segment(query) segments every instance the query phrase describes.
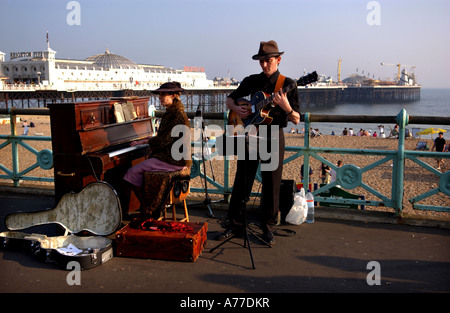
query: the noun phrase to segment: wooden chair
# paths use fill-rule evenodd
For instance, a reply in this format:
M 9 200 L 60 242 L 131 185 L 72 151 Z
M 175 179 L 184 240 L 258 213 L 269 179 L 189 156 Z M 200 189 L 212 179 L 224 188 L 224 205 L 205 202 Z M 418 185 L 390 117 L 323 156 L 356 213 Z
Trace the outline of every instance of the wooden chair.
M 314 129 L 311 129 L 310 133 L 310 137 L 312 138 L 319 137 L 317 138 L 323 137 L 323 135 Z
M 180 171 L 168 172 L 159 171 L 155 172 L 148 172 L 144 173 L 144 198 L 148 207 L 154 212 L 163 212 L 164 216 L 159 218 L 159 220 L 163 220 L 167 219 L 167 208 L 172 208 L 172 220 L 177 222 L 176 211 L 176 204 L 183 202 L 184 209 L 184 218 L 180 219 L 181 222 L 189 222 L 189 217 L 186 203 L 186 199 L 190 191 L 190 167 L 186 167 Z
M 430 150 L 428 146 L 426 141 L 419 141 L 416 146 L 415 150 L 421 150 L 426 151 Z

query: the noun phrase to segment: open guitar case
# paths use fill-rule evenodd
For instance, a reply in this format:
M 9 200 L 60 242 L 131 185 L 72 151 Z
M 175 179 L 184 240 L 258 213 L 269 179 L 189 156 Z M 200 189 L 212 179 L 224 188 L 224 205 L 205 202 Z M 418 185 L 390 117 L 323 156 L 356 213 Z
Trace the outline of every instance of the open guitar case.
M 106 182 L 97 181 L 89 184 L 79 193 L 69 193 L 64 195 L 54 209 L 29 213 L 17 213 L 6 216 L 5 222 L 6 226 L 10 231 L 0 232 L 0 249 L 21 250 L 30 253 L 42 261 L 55 263 L 63 269 L 72 270 L 72 266 L 67 266 L 69 262 L 76 261 L 82 270 L 93 268 L 106 262 L 113 257 L 112 239 L 105 237 L 114 233 L 120 226 L 122 216 L 120 202 L 116 191 Z M 65 228 L 65 235 L 49 237 L 42 234 L 30 234 L 16 231 L 35 226 L 56 223 Z

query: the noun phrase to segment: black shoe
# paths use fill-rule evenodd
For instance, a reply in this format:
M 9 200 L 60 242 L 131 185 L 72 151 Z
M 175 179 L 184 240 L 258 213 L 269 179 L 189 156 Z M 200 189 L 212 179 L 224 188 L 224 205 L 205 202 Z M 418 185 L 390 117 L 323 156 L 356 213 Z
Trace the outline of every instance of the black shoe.
M 266 242 L 267 244 L 272 245 L 275 243 L 275 239 L 273 233 L 269 231 L 267 233 L 263 234 L 262 239 L 262 240 Z
M 229 227 L 231 228 L 228 228 L 223 232 L 219 234 L 215 237 L 215 240 L 222 241 L 234 236 L 243 234 L 242 233 L 242 230 L 239 229 L 234 227 Z
M 151 214 L 151 218 L 154 218 L 152 219 L 157 220 L 163 216 L 162 213 L 163 213 L 161 209 L 155 209 Z

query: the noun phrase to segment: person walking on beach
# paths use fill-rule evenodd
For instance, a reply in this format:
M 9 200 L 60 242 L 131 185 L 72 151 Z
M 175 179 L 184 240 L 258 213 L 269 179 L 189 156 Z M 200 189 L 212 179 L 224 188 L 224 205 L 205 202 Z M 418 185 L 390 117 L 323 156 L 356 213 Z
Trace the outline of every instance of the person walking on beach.
M 330 171 L 330 183 L 334 182 L 337 178 L 337 174 L 336 170 L 332 169 Z M 342 160 L 338 160 L 336 165 L 339 169 L 342 165 Z M 336 187 L 341 187 L 338 185 L 336 185 Z
M 260 91 L 273 95 L 273 102 L 275 106 L 270 113 L 273 118 L 270 126 L 263 125 L 268 129 L 266 138 L 262 139 L 267 141 L 267 147 L 278 145 L 278 164 L 275 170 L 261 170 L 262 182 L 262 191 L 260 226 L 263 233 L 262 239 L 267 243 L 274 244 L 272 225 L 276 223 L 279 207 L 279 198 L 285 148 L 285 140 L 283 129 L 289 121 L 296 125 L 300 122 L 300 111 L 297 88 L 292 89 L 285 94 L 281 89 L 275 90 L 279 87 L 286 87 L 296 83 L 293 79 L 283 76 L 278 69 L 283 52 L 279 52 L 278 45 L 274 40 L 260 42 L 258 53 L 251 58 L 259 61 L 262 73 L 246 76 L 236 90 L 229 95 L 226 100 L 227 107 L 234 112 L 242 119 L 249 117 L 251 113 L 247 106 L 238 106 L 237 100 L 244 97 L 253 96 Z M 215 240 L 224 240 L 243 230 L 245 220 L 241 209 L 243 204 L 248 201 L 259 163 L 270 163 L 273 156 L 268 160 L 251 160 L 238 159 L 237 168 L 228 211 L 228 217 L 230 224 L 225 231 L 217 236 Z M 271 134 L 275 124 L 278 134 Z M 260 131 L 258 136 L 264 136 Z
M 331 168 L 327 165 L 323 163 L 322 163 L 320 168 L 319 169 L 319 177 L 321 180 L 322 184 L 326 184 L 330 183 L 330 172 Z M 303 171 L 302 173 L 302 180 L 303 178 Z M 312 174 L 310 170 L 310 175 Z
M 444 147 L 445 149 L 446 142 L 443 136 L 443 132 L 440 132 L 439 131 L 438 136 L 434 141 L 431 151 L 434 151 L 436 148 L 436 152 L 444 152 Z M 437 163 L 437 169 L 440 170 L 441 168 L 441 163 L 443 169 L 445 166 L 444 160 L 442 158 L 438 158 L 436 159 Z

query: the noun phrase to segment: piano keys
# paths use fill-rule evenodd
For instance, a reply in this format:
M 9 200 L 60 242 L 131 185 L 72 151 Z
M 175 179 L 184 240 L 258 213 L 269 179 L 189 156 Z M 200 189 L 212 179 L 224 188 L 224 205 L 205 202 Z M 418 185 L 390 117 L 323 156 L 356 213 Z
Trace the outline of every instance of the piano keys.
M 99 180 L 109 182 L 117 192 L 121 201 L 122 210 L 132 212 L 139 208 L 139 202 L 132 192 L 124 188 L 123 176 L 129 168 L 145 160 L 150 152 L 149 145 L 130 147 L 132 141 L 148 138 L 154 133 L 152 122 L 152 117 L 148 117 L 148 97 L 116 98 L 104 100 L 75 103 L 54 103 L 49 105 L 51 122 L 53 156 L 54 156 L 55 191 L 56 201 L 60 200 L 63 195 L 70 192 L 78 193 L 89 183 Z M 135 119 L 117 123 L 114 107 L 119 103 L 127 103 L 134 106 L 136 115 Z
M 139 145 L 127 147 L 122 149 L 115 150 L 108 153 L 108 156 L 111 158 L 115 156 L 130 152 L 134 150 L 146 148 L 150 147 L 149 146 L 148 144 L 142 144 L 144 145 Z

